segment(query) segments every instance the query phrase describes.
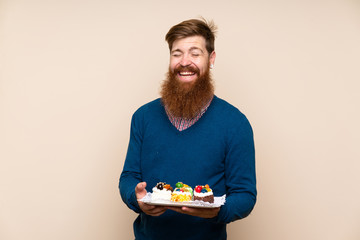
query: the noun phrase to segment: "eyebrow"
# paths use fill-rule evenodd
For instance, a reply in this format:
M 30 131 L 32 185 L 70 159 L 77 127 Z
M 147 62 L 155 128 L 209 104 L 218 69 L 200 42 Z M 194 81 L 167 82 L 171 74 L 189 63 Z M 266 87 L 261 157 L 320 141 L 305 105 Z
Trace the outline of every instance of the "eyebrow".
M 204 52 L 201 48 L 195 47 L 191 47 L 189 50 L 190 52 L 196 50 L 198 50 L 202 52 L 203 54 Z M 178 52 L 183 52 L 183 51 L 179 49 L 175 49 L 171 51 L 171 53 Z
M 196 47 L 192 47 L 188 50 L 192 51 L 194 50 L 198 50 L 202 52 L 203 54 L 203 50 L 200 48 Z
M 179 49 L 174 49 L 176 50 L 172 50 L 171 53 L 178 52 L 183 52 Z

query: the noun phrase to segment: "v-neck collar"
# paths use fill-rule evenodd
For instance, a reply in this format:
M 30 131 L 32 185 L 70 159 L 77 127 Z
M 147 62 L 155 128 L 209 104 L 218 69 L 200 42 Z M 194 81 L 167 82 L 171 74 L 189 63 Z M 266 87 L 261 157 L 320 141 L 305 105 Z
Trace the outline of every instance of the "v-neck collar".
M 165 105 L 164 107 L 165 111 L 168 118 L 168 119 L 175 128 L 180 132 L 181 132 L 189 128 L 195 124 L 204 114 L 207 110 L 212 102 L 215 96 L 214 94 L 211 99 L 207 102 L 201 110 L 194 118 L 190 119 L 183 118 L 179 117 L 174 117 L 167 109 Z

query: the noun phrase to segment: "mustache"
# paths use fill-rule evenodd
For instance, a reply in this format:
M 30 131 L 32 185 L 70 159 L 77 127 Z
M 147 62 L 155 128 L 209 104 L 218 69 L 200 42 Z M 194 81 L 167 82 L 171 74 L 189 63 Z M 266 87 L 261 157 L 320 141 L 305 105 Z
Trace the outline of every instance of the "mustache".
M 199 74 L 200 70 L 195 66 L 190 65 L 188 66 L 182 66 L 181 65 L 177 66 L 174 70 L 174 73 L 185 72 L 193 72 L 197 74 Z

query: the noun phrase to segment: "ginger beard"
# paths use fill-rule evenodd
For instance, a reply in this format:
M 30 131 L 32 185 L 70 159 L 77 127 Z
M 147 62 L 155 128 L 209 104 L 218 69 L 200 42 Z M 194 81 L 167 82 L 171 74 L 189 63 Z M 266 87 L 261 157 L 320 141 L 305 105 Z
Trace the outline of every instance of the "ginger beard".
M 179 117 L 187 119 L 191 119 L 195 117 L 214 95 L 214 88 L 209 68 L 206 68 L 206 70 L 203 74 L 199 76 L 200 72 L 198 68 L 190 65 L 185 67 L 179 66 L 172 71 L 169 66 L 166 79 L 163 83 L 161 87 L 161 96 L 162 102 L 170 113 L 172 115 L 175 117 Z M 199 77 L 193 82 L 181 82 L 178 77 L 179 72 L 194 72 Z

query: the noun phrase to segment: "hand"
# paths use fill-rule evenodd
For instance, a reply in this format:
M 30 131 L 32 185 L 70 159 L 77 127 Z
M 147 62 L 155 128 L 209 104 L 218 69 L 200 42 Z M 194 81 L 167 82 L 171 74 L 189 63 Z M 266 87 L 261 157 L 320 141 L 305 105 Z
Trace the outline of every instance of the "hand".
M 149 205 L 140 201 L 138 201 L 139 206 L 142 211 L 146 214 L 152 216 L 159 216 L 164 213 L 167 209 L 164 207 Z M 146 184 L 146 182 L 139 182 L 135 188 L 135 190 L 136 198 L 139 199 L 143 198 L 147 193 L 146 188 L 145 190 Z
M 169 209 L 183 214 L 187 214 L 193 216 L 195 216 L 203 218 L 212 218 L 217 216 L 220 210 L 220 207 L 216 208 L 201 208 L 183 207 L 166 207 Z

